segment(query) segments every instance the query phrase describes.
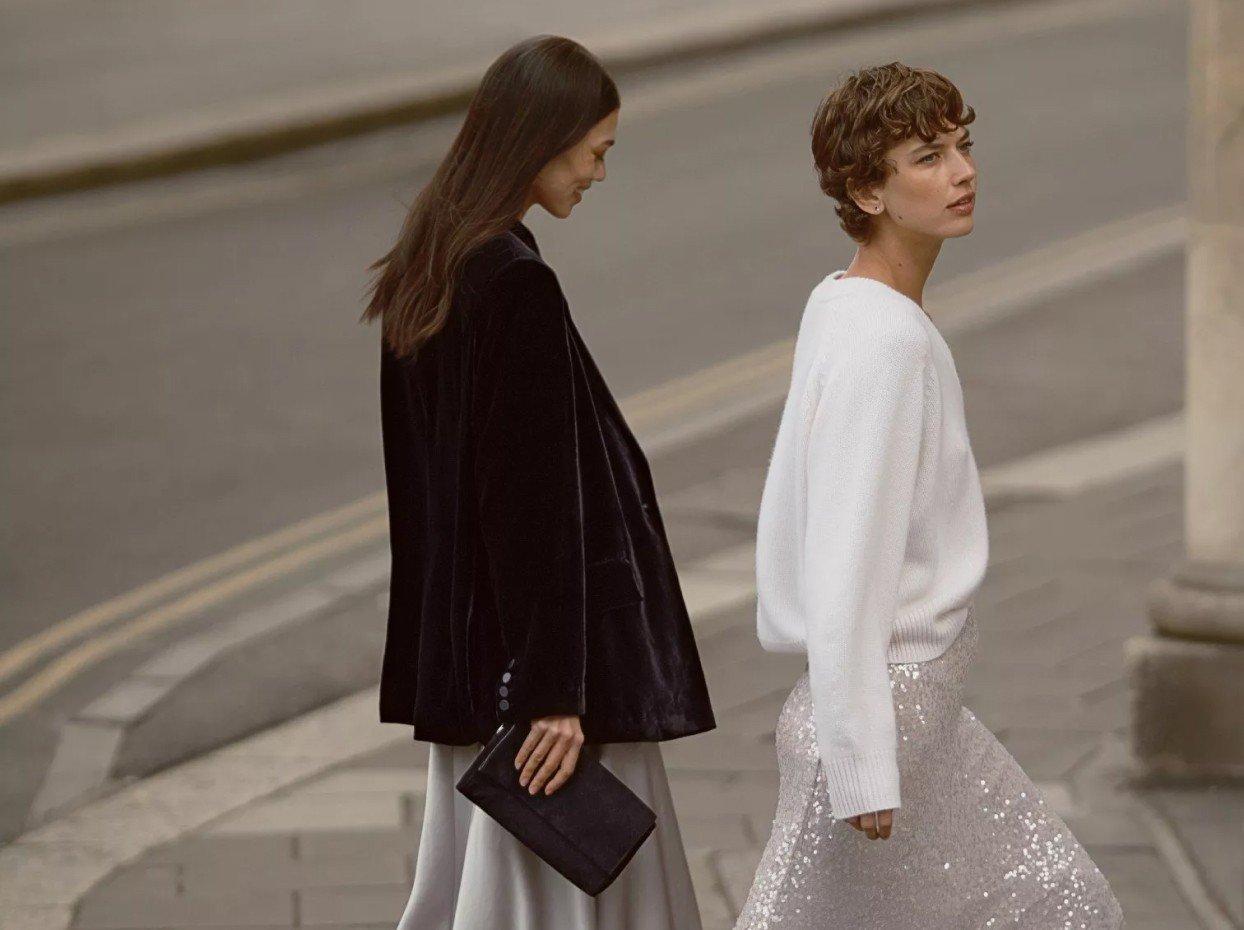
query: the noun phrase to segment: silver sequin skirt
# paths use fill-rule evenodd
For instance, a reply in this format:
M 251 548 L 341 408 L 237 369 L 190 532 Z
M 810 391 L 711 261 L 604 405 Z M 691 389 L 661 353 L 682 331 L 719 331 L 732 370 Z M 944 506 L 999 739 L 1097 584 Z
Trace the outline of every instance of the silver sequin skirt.
M 965 676 L 977 653 L 978 632 L 971 610 L 961 633 L 945 653 L 927 662 L 888 665 L 897 723 L 902 806 L 895 811 L 891 837 L 873 840 L 832 814 L 818 755 L 807 672 L 797 681 L 780 714 L 775 735 L 781 787 L 773 827 L 735 930 L 834 930 L 1024 928 L 1028 930 L 1115 930 L 1124 926 L 1122 911 L 1105 877 L 1010 753 L 962 703 Z

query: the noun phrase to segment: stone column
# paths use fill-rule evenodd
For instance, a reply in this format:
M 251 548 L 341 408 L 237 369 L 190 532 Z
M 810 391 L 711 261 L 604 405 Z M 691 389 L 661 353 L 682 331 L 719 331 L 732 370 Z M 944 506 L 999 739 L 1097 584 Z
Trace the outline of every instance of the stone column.
M 1185 497 L 1186 559 L 1167 577 L 1157 581 L 1149 594 L 1153 634 L 1128 641 L 1127 654 L 1133 701 L 1132 746 L 1143 780 L 1244 778 L 1244 4 L 1237 0 L 1191 0 L 1189 162 L 1191 203 L 1186 279 L 1186 339 L 1187 343 Z

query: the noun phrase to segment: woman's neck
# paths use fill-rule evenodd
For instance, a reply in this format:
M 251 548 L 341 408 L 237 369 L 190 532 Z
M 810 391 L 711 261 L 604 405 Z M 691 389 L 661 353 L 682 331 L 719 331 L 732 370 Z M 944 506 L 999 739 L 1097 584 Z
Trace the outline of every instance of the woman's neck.
M 908 297 L 923 308 L 923 291 L 941 247 L 942 241 L 923 238 L 917 242 L 897 241 L 879 234 L 870 242 L 859 246 L 846 272 L 846 276 L 860 276 L 879 280 Z

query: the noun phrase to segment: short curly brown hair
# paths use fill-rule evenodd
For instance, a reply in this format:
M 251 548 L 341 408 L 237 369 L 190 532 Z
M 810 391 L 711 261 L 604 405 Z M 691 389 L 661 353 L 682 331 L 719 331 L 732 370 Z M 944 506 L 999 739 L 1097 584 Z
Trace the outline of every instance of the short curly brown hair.
M 915 135 L 929 143 L 941 132 L 949 132 L 975 121 L 975 110 L 965 106 L 961 93 L 953 83 L 936 71 L 913 68 L 896 61 L 854 72 L 826 95 L 817 110 L 811 126 L 813 158 L 821 191 L 838 202 L 835 211 L 845 232 L 857 242 L 866 243 L 871 235 L 874 218 L 860 208 L 850 196 L 848 186 L 856 193 L 884 182 L 892 169 L 884 156 L 892 146 Z

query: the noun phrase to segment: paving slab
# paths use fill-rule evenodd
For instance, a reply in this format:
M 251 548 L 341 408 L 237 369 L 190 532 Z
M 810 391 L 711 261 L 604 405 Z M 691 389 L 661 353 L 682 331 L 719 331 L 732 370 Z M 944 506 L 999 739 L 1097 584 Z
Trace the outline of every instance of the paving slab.
M 1151 848 L 1099 847 L 1090 850 L 1095 862 L 1106 876 L 1120 901 L 1124 903 L 1128 930 L 1203 930 L 1202 924 L 1195 917 L 1159 854 Z
M 704 930 L 733 930 L 737 912 L 731 907 L 721 889 L 721 881 L 716 863 L 719 853 L 713 849 L 689 847 L 687 851 L 688 864 L 700 906 L 700 913 Z
M 762 734 L 747 734 L 720 729 L 675 741 L 663 747 L 662 751 L 667 771 L 708 773 L 713 772 L 769 771 L 774 763 L 773 746 L 764 739 Z
M 257 869 L 253 863 L 235 862 L 223 857 L 181 865 L 177 870 L 172 886 L 177 893 L 196 896 L 227 895 L 235 889 L 262 887 L 304 891 L 319 888 L 335 888 L 344 885 L 399 884 L 408 880 L 410 850 L 408 844 L 387 849 L 377 848 L 375 832 L 371 832 L 367 847 L 348 850 L 345 854 L 276 860 Z M 140 897 L 141 889 L 132 881 L 127 887 Z M 161 882 L 157 887 L 162 890 L 168 886 Z
M 410 895 L 410 888 L 404 881 L 380 885 L 354 885 L 308 889 L 300 894 L 299 926 L 310 927 L 380 922 L 394 927 L 401 915 Z
M 295 923 L 295 908 L 292 893 L 279 888 L 236 889 L 226 894 L 130 897 L 122 895 L 95 895 L 78 907 L 75 925 L 92 930 L 123 930 L 127 928 L 162 928 L 170 925 L 189 927 L 214 927 L 223 925 L 256 926 L 288 925 Z
M 138 900 L 168 900 L 180 895 L 184 889 L 182 878 L 184 868 L 180 863 L 151 861 L 147 860 L 131 867 L 125 867 L 113 873 L 106 887 L 99 888 L 93 895 L 94 904 L 100 905 L 118 898 L 131 901 Z M 253 866 L 249 869 L 241 866 L 241 871 L 255 874 Z
M 743 850 L 723 850 L 716 858 L 716 864 L 727 905 L 733 914 L 737 915 L 746 899 L 763 850 L 763 844 L 758 848 Z
M 358 827 L 328 831 L 314 831 L 298 834 L 294 838 L 300 860 L 310 862 L 322 860 L 342 861 L 351 858 L 406 854 L 409 871 L 413 874 L 413 859 L 418 850 L 420 839 L 420 826 L 416 825 L 398 830 L 374 830 Z
M 330 830 L 336 828 L 395 829 L 404 824 L 403 807 L 400 795 L 376 795 L 369 793 L 356 795 L 340 794 L 328 804 L 322 796 L 297 795 L 275 799 L 242 810 L 217 823 L 210 831 L 216 835 L 295 833 L 304 830 Z
M 196 832 L 183 837 L 177 843 L 155 847 L 144 856 L 142 862 L 148 864 L 190 865 L 195 863 L 227 860 L 240 866 L 260 870 L 268 864 L 281 862 L 294 856 L 295 845 L 289 836 L 276 833 L 256 835 L 210 835 L 205 832 Z M 124 874 L 125 868 L 118 874 Z

